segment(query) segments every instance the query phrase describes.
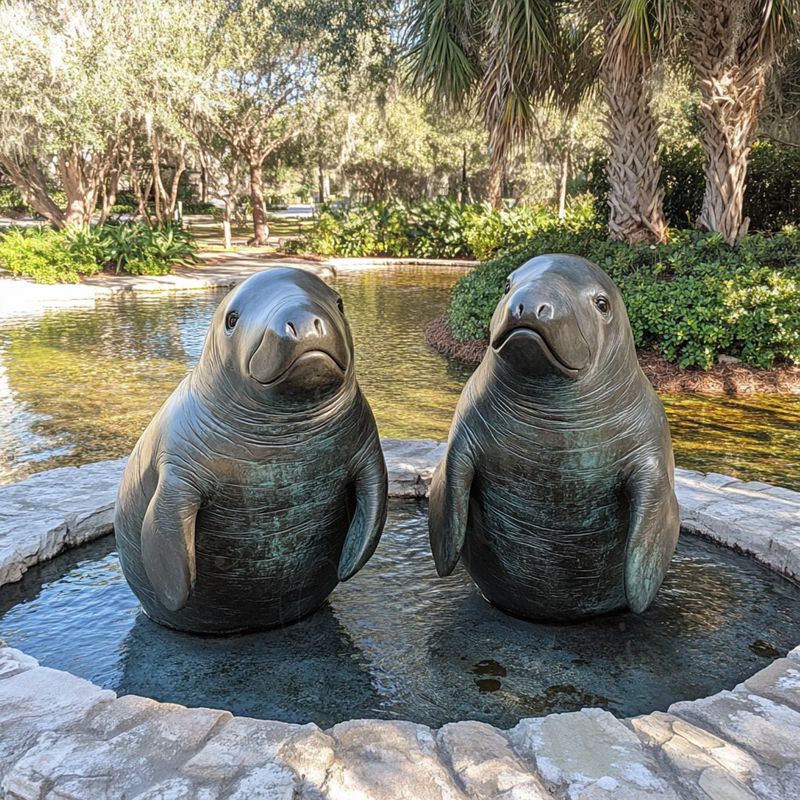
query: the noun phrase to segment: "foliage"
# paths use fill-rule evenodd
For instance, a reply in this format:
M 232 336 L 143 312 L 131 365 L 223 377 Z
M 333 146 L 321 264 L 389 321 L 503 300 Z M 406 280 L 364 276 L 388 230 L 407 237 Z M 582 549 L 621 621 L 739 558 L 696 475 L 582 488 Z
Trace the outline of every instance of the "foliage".
M 59 231 L 41 227 L 24 229 L 13 228 L 0 236 L 0 266 L 16 276 L 29 277 L 40 283 L 77 282 L 81 276 L 93 275 L 105 269 L 132 274 L 168 274 L 173 263 L 194 260 L 197 247 L 190 233 L 174 223 L 167 223 L 151 227 L 138 222 L 100 226 L 93 228 L 72 228 Z
M 80 276 L 94 274 L 100 270 L 101 266 L 87 250 L 83 243 L 74 250 L 69 245 L 66 233 L 45 228 L 31 228 L 25 229 L 13 228 L 0 236 L 0 266 L 16 276 L 30 277 L 40 283 L 77 282 Z
M 594 218 L 594 198 L 586 194 L 575 199 L 567 209 L 565 219 L 560 221 L 547 205 L 517 206 L 510 209 L 493 209 L 487 205 L 473 206 L 467 213 L 466 239 L 469 251 L 477 258 L 483 260 L 491 257 L 502 251 L 518 248 L 535 236 L 549 230 L 555 235 L 563 235 L 565 244 L 571 243 L 570 236 L 603 235 Z
M 468 248 L 466 236 L 467 212 L 454 200 L 441 199 L 413 204 L 401 201 L 373 203 L 351 209 L 326 207 L 321 213 L 318 225 L 307 237 L 306 246 L 314 252 L 324 255 L 335 255 L 348 257 L 389 255 L 394 257 L 453 258 L 468 256 Z
M 25 212 L 29 210 L 21 195 L 17 189 L 13 187 L 0 186 L 0 212 Z
M 457 339 L 487 338 L 490 317 L 499 299 L 508 274 L 530 257 L 549 252 L 570 252 L 589 258 L 609 273 L 621 290 L 626 303 L 637 347 L 650 347 L 682 367 L 711 368 L 718 354 L 732 355 L 753 366 L 765 368 L 781 362 L 800 364 L 800 246 L 800 231 L 790 227 L 772 236 L 757 233 L 746 236 L 735 249 L 725 244 L 720 234 L 680 233 L 669 244 L 628 246 L 587 232 L 567 233 L 555 226 L 532 237 L 524 247 L 499 255 L 461 279 L 454 289 L 449 310 L 450 325 Z
M 793 147 L 781 147 L 765 140 L 754 144 L 750 156 L 744 202 L 744 216 L 750 218 L 750 230 L 776 231 L 787 225 L 800 222 L 800 149 Z M 678 228 L 691 228 L 701 212 L 705 187 L 703 170 L 704 158 L 702 147 L 696 142 L 665 149 L 661 157 L 663 186 L 665 190 L 664 209 L 671 226 Z M 608 211 L 605 199 L 609 187 L 605 174 L 605 156 L 595 152 L 587 166 L 589 189 L 596 198 L 595 209 L 599 219 L 607 219 Z
M 348 209 L 327 207 L 321 212 L 318 224 L 305 240 L 306 248 L 322 255 L 334 255 L 347 257 L 376 256 L 443 258 L 475 257 L 481 259 L 490 257 L 500 251 L 520 246 L 533 236 L 544 230 L 558 229 L 565 237 L 564 244 L 572 242 L 568 235 L 601 235 L 600 228 L 593 222 L 593 198 L 583 196 L 568 208 L 566 220 L 560 221 L 547 206 L 521 206 L 497 211 L 487 204 L 462 205 L 450 198 L 412 203 L 401 201 L 373 203 Z

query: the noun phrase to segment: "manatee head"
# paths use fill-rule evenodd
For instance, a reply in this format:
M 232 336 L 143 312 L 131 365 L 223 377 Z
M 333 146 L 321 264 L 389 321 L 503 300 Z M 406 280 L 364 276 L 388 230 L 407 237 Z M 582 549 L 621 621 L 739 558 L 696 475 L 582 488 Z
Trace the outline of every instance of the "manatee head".
M 596 373 L 608 372 L 612 365 L 630 357 L 633 350 L 632 333 L 621 294 L 609 276 L 594 264 L 578 256 L 557 254 L 538 256 L 528 261 L 509 275 L 503 295 L 493 315 L 490 327 L 490 346 L 495 355 L 517 372 L 530 376 L 553 375 L 569 380 Z
M 338 391 L 352 372 L 353 344 L 341 297 L 321 279 L 308 271 L 294 268 L 275 268 L 256 273 L 228 294 L 215 312 L 198 369 L 211 376 L 212 382 L 224 382 L 227 396 L 242 395 L 263 405 L 310 407 L 325 401 Z

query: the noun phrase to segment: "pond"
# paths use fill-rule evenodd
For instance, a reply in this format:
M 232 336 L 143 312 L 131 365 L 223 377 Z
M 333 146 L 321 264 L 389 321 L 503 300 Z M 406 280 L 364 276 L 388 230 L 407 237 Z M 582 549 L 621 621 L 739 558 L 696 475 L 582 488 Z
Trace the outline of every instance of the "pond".
M 460 565 L 449 579 L 437 578 L 428 548 L 425 503 L 393 501 L 381 545 L 363 570 L 350 581 L 339 586 L 319 612 L 286 629 L 226 638 L 194 636 L 165 629 L 145 618 L 122 576 L 111 536 L 28 571 L 21 582 L 0 589 L 0 631 L 8 642 L 55 668 L 64 669 L 114 690 L 187 705 L 223 708 L 241 715 L 328 726 L 349 718 L 405 719 L 436 726 L 460 719 L 477 719 L 508 729 L 521 718 L 596 706 L 622 717 L 666 709 L 672 702 L 708 695 L 741 682 L 800 641 L 800 589 L 757 563 L 692 536 L 684 536 L 656 603 L 644 615 L 619 614 L 571 625 L 535 624 L 508 616 L 487 604 Z
M 0 484 L 45 469 L 126 455 L 151 417 L 198 356 L 208 322 L 225 290 L 193 293 L 124 295 L 99 302 L 93 307 L 48 311 L 37 317 L 5 318 L 0 324 Z M 428 349 L 422 338 L 426 323 L 445 309 L 451 286 L 464 270 L 420 267 L 341 273 L 334 283 L 343 296 L 355 338 L 359 381 L 373 408 L 382 436 L 409 438 L 445 438 L 456 399 L 471 369 L 451 362 Z M 684 396 L 664 398 L 671 424 L 678 465 L 703 471 L 716 471 L 800 489 L 800 397 L 750 396 L 739 398 Z

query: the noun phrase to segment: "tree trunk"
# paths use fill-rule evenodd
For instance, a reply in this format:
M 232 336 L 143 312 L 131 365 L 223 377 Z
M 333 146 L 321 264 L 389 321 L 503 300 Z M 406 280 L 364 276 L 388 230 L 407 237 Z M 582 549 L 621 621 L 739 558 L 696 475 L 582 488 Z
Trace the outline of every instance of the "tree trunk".
M 761 14 L 754 11 L 746 12 L 751 18 L 743 21 L 733 4 L 712 0 L 698 3 L 688 23 L 689 58 L 696 73 L 701 94 L 700 119 L 703 130 L 706 187 L 698 227 L 719 232 L 728 244 L 734 245 L 747 231 L 750 219 L 743 218 L 743 204 L 749 155 L 757 129 L 759 113 L 764 97 L 767 77 L 774 62 L 774 53 L 764 51 Z
M 164 190 L 160 172 L 160 150 L 157 132 L 153 130 L 151 146 L 151 158 L 154 195 L 154 213 L 155 217 L 159 222 L 163 221 L 162 204 L 162 197 Z
M 18 159 L 10 156 L 1 156 L 0 161 L 1 165 L 20 193 L 25 203 L 56 227 L 62 229 L 65 225 L 65 215 L 52 199 L 49 194 L 45 177 L 38 163 L 31 158 L 27 157 Z
M 467 156 L 467 149 L 466 145 L 462 145 L 462 158 L 460 182 L 460 203 L 465 206 L 468 202 L 468 189 Z
M 326 185 L 323 162 L 321 156 L 318 161 L 318 182 L 319 200 L 320 204 L 324 204 L 326 200 Z
M 248 241 L 249 245 L 257 246 L 266 245 L 269 233 L 263 190 L 262 161 L 257 158 L 249 160 L 250 193 L 252 208 L 254 236 Z
M 179 144 L 177 162 L 175 166 L 169 194 L 167 198 L 167 204 L 166 213 L 170 218 L 174 218 L 177 205 L 181 178 L 186 168 L 186 142 L 181 140 Z
M 490 169 L 489 178 L 487 184 L 487 198 L 492 207 L 499 208 L 502 206 L 502 199 L 503 183 L 505 168 L 503 155 L 497 154 L 493 154 L 490 165 Z
M 631 243 L 664 241 L 666 222 L 663 211 L 663 190 L 660 186 L 661 168 L 659 154 L 660 147 L 657 123 L 651 108 L 651 70 L 645 57 L 621 37 L 612 35 L 613 23 L 607 26 L 606 54 L 601 67 L 601 75 L 607 107 L 606 126 L 606 139 L 610 149 L 607 171 L 609 183 L 609 234 L 611 239 Z
M 565 142 L 562 148 L 559 169 L 558 204 L 558 218 L 563 221 L 566 216 L 566 205 L 567 191 L 570 167 L 570 146 L 569 142 Z
M 73 145 L 69 150 L 64 150 L 59 154 L 58 163 L 62 186 L 67 200 L 64 222 L 65 227 L 89 226 L 97 201 L 99 184 L 103 176 L 102 166 L 98 162 L 99 156 L 84 156 L 77 145 Z

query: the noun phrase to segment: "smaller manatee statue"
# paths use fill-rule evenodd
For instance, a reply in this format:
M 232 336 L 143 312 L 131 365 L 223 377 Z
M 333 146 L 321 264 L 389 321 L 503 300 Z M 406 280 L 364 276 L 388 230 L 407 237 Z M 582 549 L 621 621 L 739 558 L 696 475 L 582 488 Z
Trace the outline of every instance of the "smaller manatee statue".
M 305 270 L 282 268 L 256 273 L 226 296 L 215 313 L 198 363 L 154 417 L 133 450 L 120 485 L 114 523 L 119 556 L 126 579 L 151 618 L 167 626 L 192 632 L 227 633 L 287 625 L 317 609 L 340 581 L 348 579 L 368 561 L 379 541 L 387 513 L 387 474 L 373 415 L 356 382 L 352 339 L 340 296 L 316 276 Z
M 460 558 L 485 597 L 494 605 L 517 616 L 542 620 L 567 621 L 624 609 L 642 613 L 652 602 L 666 573 L 678 539 L 680 523 L 674 488 L 674 462 L 668 425 L 662 404 L 639 366 L 625 306 L 617 287 L 601 269 L 583 258 L 567 255 L 545 255 L 533 258 L 511 274 L 490 325 L 490 347 L 463 390 L 451 428 L 446 454 L 432 480 L 429 507 L 430 540 L 437 569 L 442 577 L 451 573 Z

